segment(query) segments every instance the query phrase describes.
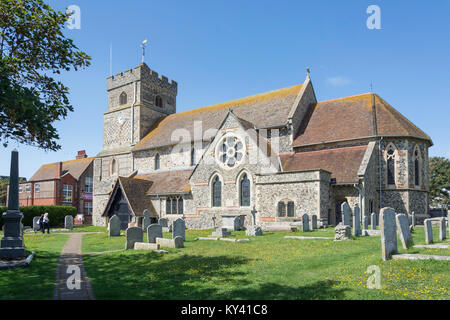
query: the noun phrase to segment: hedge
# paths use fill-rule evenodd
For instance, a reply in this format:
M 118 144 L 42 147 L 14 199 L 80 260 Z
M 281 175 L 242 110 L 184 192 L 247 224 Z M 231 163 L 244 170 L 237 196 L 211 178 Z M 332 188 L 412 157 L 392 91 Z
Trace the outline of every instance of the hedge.
M 49 213 L 50 227 L 59 227 L 64 226 L 64 218 L 69 215 L 75 217 L 77 213 L 76 207 L 66 206 L 27 206 L 25 207 L 20 207 L 19 210 L 24 214 L 22 221 L 23 225 L 32 227 L 33 223 L 33 217 L 40 216 L 45 213 Z M 7 207 L 0 207 L 0 214 L 7 211 Z M 0 216 L 0 229 L 3 225 L 3 220 Z

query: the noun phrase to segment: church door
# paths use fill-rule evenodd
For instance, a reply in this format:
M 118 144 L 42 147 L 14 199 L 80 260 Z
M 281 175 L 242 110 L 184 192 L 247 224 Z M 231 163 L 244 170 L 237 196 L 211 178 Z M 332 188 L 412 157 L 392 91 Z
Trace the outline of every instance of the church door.
M 121 222 L 121 230 L 126 230 L 130 221 L 131 217 L 131 213 L 127 202 L 122 192 L 120 192 L 120 194 L 116 202 L 115 202 L 111 216 L 116 215 L 118 216 Z

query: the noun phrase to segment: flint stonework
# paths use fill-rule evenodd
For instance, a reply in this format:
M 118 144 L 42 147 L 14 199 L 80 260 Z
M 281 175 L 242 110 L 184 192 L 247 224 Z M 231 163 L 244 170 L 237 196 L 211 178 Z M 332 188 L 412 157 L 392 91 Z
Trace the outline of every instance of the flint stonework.
M 391 259 L 393 255 L 398 252 L 397 243 L 397 233 L 396 228 L 395 213 L 394 209 L 390 208 L 383 208 L 380 213 L 380 225 L 381 237 L 382 255 L 382 259 L 385 261 Z
M 351 230 L 350 226 L 346 225 L 345 226 L 342 222 L 338 224 L 335 229 L 335 241 L 350 240 L 351 236 Z
M 410 231 L 409 224 L 409 220 L 407 215 L 405 214 L 397 214 L 396 217 L 396 222 L 398 231 L 403 248 L 406 250 L 412 245 L 413 245 L 413 239 Z
M 126 231 L 126 245 L 125 249 L 127 250 L 130 249 L 134 249 L 134 244 L 137 242 L 143 242 L 143 232 L 142 228 L 138 227 L 129 227 Z
M 156 238 L 163 238 L 163 233 L 162 226 L 161 226 L 158 224 L 152 224 L 147 228 L 146 232 L 147 232 L 148 243 L 156 243 Z

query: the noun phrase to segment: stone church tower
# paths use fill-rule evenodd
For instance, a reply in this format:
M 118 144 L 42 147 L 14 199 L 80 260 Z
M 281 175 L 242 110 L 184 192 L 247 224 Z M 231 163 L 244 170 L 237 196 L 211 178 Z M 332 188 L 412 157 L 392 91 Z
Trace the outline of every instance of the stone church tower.
M 146 64 L 142 63 L 135 68 L 107 78 L 108 108 L 104 114 L 103 149 L 97 156 L 94 163 L 94 188 L 93 209 L 94 217 L 98 217 L 104 208 L 113 184 L 118 176 L 129 176 L 135 171 L 135 167 L 131 150 L 160 120 L 170 114 L 176 113 L 177 83 L 164 76 L 159 77 L 158 73 L 150 69 Z

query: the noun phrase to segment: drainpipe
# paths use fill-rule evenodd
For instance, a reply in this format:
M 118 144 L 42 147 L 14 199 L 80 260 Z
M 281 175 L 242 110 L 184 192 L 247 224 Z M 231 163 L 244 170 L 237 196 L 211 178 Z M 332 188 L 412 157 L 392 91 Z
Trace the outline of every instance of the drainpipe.
M 381 137 L 379 143 L 379 208 L 381 212 L 382 204 L 382 165 L 382 158 L 381 147 L 381 143 L 383 139 L 383 137 Z
M 362 213 L 361 218 L 363 218 L 363 214 L 364 216 L 362 209 L 362 189 L 358 186 L 359 185 L 355 183 L 353 186 L 358 190 L 359 194 L 359 206 L 361 213 Z

